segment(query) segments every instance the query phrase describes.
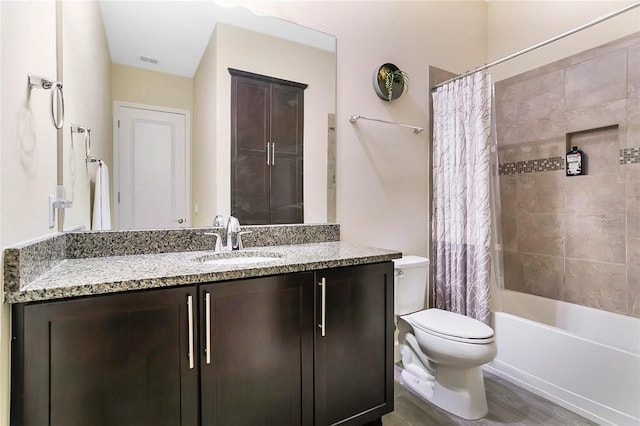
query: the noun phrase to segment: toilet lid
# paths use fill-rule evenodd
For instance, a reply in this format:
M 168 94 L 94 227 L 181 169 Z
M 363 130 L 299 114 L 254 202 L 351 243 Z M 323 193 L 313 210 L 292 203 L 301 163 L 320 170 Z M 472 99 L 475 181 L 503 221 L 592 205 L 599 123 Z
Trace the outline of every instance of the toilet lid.
M 492 328 L 481 322 L 473 318 L 452 312 L 439 309 L 428 309 L 412 314 L 411 315 L 411 322 L 413 326 L 429 333 L 454 340 L 480 344 L 494 342 L 494 332 Z

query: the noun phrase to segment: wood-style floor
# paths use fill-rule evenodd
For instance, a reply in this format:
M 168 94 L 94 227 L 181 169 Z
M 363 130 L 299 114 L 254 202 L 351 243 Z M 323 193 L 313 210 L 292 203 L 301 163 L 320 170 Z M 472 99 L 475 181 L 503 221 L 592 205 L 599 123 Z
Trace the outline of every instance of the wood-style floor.
M 396 382 L 394 403 L 395 411 L 382 417 L 384 426 L 402 426 L 471 425 L 477 426 L 494 425 L 517 425 L 546 426 L 595 425 L 597 424 L 490 373 L 485 372 L 485 384 L 489 413 L 483 419 L 472 421 L 462 419 L 420 399 L 411 392 Z

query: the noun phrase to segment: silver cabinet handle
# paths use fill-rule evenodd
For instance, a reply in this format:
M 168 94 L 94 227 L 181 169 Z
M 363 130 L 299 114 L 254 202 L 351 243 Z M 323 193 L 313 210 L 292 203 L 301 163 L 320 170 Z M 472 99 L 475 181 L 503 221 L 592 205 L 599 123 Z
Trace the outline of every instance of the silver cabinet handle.
M 181 218 L 177 220 L 174 220 L 174 222 L 178 222 L 176 223 L 180 224 L 184 223 L 184 219 Z
M 267 142 L 266 147 L 266 165 L 269 166 L 270 164 L 270 144 L 271 143 Z
M 321 336 L 325 338 L 326 332 L 326 278 L 322 278 L 319 284 L 321 288 L 321 322 L 319 326 L 321 330 Z
M 210 293 L 206 292 L 205 295 L 205 346 L 206 364 L 211 364 L 211 308 Z
M 272 148 L 271 152 L 272 156 L 271 166 L 275 166 L 275 143 L 272 143 Z
M 187 299 L 188 321 L 188 350 L 189 368 L 192 369 L 194 368 L 194 358 L 193 354 L 194 340 L 193 325 L 194 327 L 192 296 L 188 295 Z

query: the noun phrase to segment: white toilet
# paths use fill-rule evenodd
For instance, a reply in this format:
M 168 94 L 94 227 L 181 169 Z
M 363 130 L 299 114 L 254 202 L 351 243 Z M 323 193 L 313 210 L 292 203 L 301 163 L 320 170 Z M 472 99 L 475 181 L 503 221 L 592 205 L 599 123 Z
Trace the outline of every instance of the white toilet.
M 403 366 L 401 376 L 404 384 L 420 396 L 445 410 L 465 419 L 472 420 L 482 418 L 488 412 L 484 382 L 481 366 L 495 358 L 497 349 L 492 328 L 477 320 L 466 316 L 438 309 L 424 309 L 427 287 L 428 259 L 416 256 L 407 256 L 394 260 L 395 290 L 395 313 L 397 317 L 398 339 Z

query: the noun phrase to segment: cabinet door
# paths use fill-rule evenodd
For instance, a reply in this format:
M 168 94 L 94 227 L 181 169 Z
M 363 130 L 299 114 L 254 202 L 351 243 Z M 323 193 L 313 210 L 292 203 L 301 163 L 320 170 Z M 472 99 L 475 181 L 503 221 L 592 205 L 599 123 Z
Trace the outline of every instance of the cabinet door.
M 232 214 L 237 217 L 243 224 L 253 224 L 258 225 L 270 223 L 270 216 L 269 197 L 271 152 L 267 157 L 267 143 L 269 143 L 270 109 L 270 87 L 269 83 L 253 79 L 234 77 L 232 81 L 232 90 L 231 171 L 231 192 Z
M 303 148 L 304 92 L 302 88 L 273 83 L 271 94 L 271 134 L 270 139 L 272 143 L 273 159 L 270 170 L 271 175 L 270 200 L 271 224 L 302 223 L 304 219 L 303 214 Z
M 316 425 L 359 425 L 372 421 L 393 410 L 393 268 L 391 262 L 332 269 L 317 273 L 316 357 L 315 374 L 316 398 Z
M 198 425 L 198 368 L 195 349 L 189 359 L 189 328 L 196 332 L 194 317 L 190 322 L 188 302 L 190 298 L 194 315 L 197 308 L 195 286 L 102 296 L 79 299 L 16 306 L 14 313 L 13 368 L 12 387 L 12 425 L 95 426 Z
M 209 426 L 239 426 L 248 425 L 296 426 L 313 424 L 313 273 L 299 273 L 211 284 L 200 286 L 201 339 L 201 398 L 202 424 Z

